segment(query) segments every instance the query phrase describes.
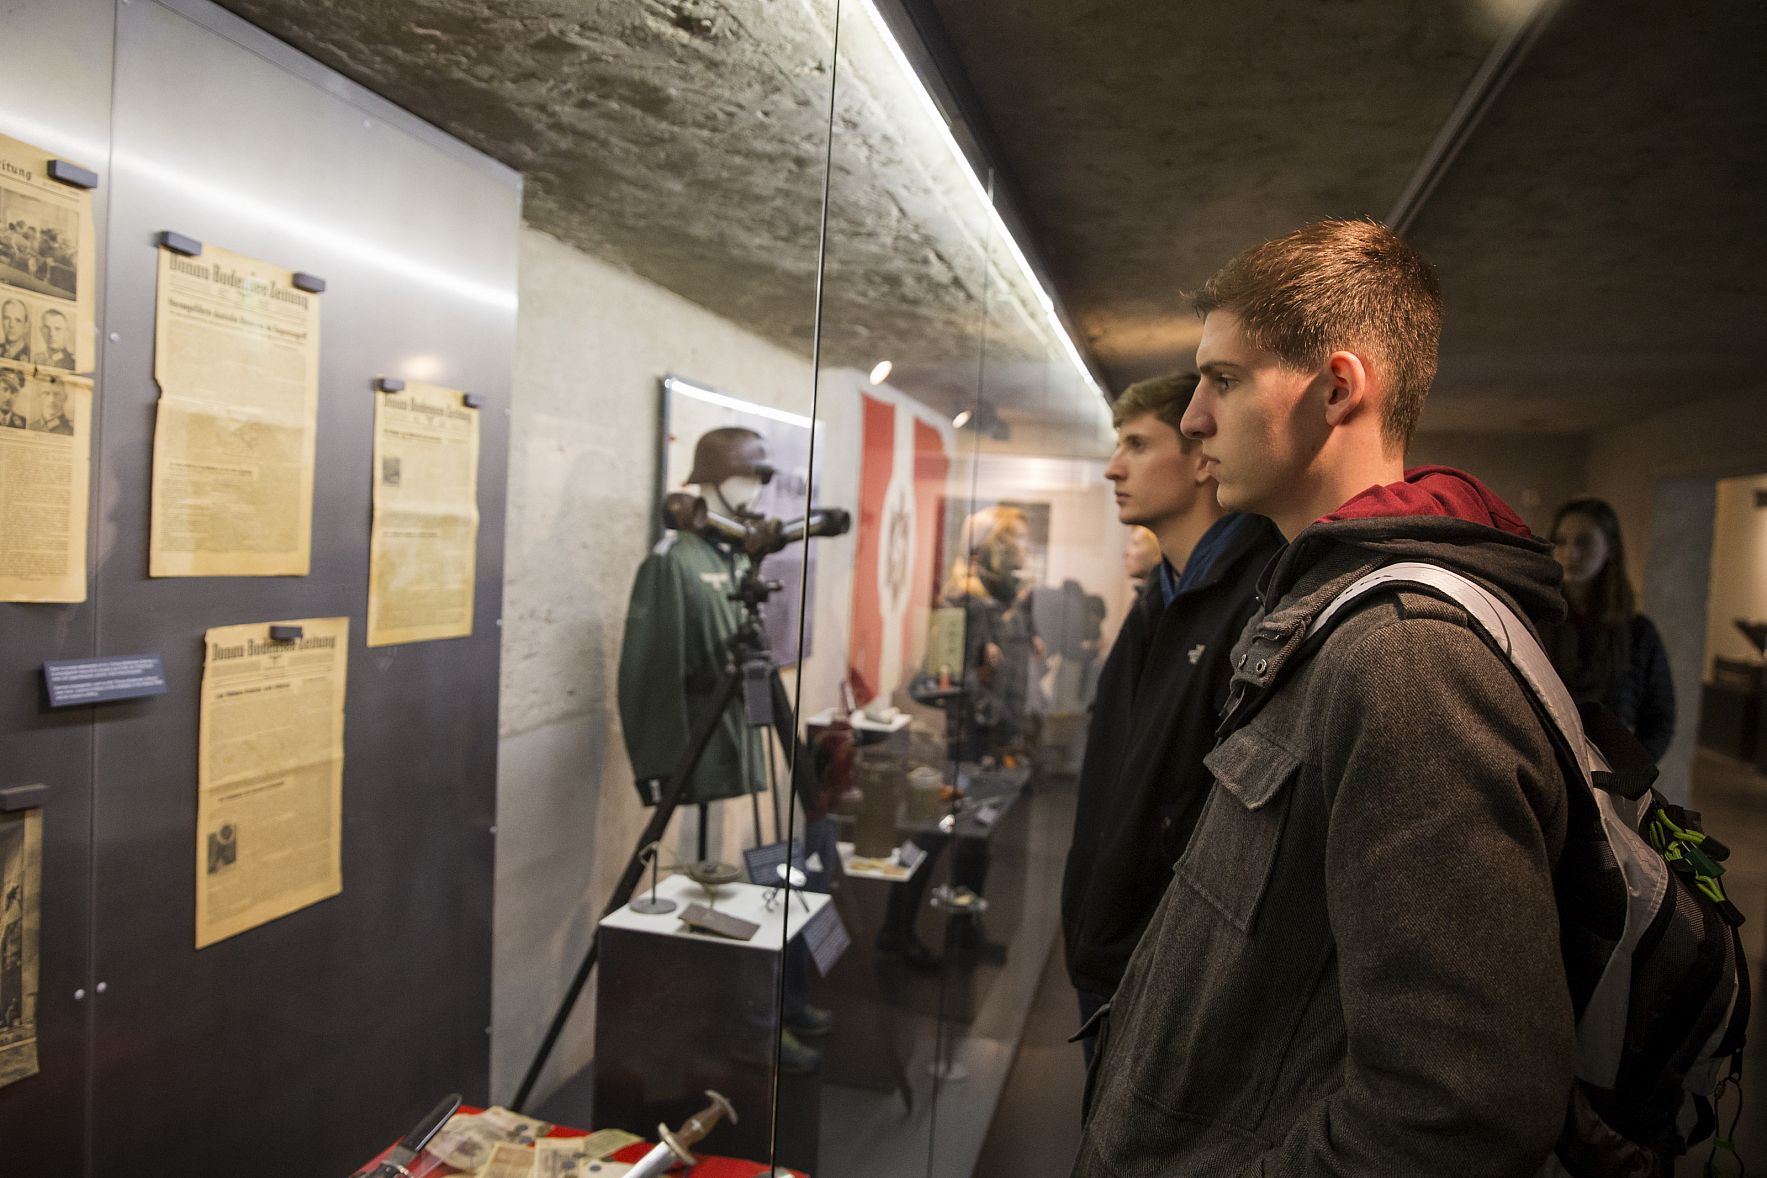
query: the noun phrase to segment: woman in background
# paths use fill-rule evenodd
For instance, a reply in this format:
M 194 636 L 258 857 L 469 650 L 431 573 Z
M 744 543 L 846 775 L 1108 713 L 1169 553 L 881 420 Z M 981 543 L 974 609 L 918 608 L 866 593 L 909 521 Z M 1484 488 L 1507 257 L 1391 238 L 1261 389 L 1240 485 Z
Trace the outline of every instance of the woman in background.
M 1564 623 L 1544 636 L 1548 652 L 1566 685 L 1578 702 L 1602 702 L 1625 723 L 1658 761 L 1672 740 L 1675 718 L 1674 693 L 1665 649 L 1655 626 L 1636 608 L 1636 597 L 1626 577 L 1624 547 L 1618 517 L 1610 505 L 1599 498 L 1573 498 L 1559 509 L 1551 531 L 1554 553 L 1563 570 L 1569 615 Z

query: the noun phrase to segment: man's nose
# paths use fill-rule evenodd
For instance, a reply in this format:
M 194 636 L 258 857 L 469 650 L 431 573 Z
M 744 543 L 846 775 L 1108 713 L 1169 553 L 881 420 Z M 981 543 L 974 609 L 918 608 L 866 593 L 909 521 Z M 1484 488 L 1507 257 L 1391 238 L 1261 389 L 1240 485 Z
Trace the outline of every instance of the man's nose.
M 1211 436 L 1215 431 L 1215 423 L 1206 403 L 1203 388 L 1199 386 L 1181 418 L 1180 425 L 1180 433 L 1187 438 L 1194 440 L 1200 440 Z

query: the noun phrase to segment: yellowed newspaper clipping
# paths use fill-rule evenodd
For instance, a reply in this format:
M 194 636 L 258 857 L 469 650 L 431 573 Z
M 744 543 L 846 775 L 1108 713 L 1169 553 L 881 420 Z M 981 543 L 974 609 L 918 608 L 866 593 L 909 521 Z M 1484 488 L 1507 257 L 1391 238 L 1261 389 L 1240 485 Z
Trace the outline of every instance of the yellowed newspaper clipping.
M 49 178 L 50 154 L 9 137 L 0 136 L 0 359 L 24 367 L 36 366 L 59 371 L 90 373 L 95 365 L 95 241 L 91 192 Z
M 160 387 L 154 454 L 149 571 L 152 576 L 304 575 L 309 571 L 319 362 L 319 296 L 295 288 L 290 271 L 210 245 L 196 258 L 160 248 L 154 372 Z
M 465 407 L 461 392 L 413 381 L 404 391 L 378 395 L 374 453 L 375 474 L 367 637 L 369 647 L 466 636 L 472 632 L 478 515 L 476 488 L 479 448 L 479 411 Z
M 41 810 L 31 809 L 0 816 L 0 1088 L 38 1072 L 37 1034 L 42 842 Z
M 196 856 L 196 947 L 200 949 L 341 892 L 341 807 L 344 715 L 349 619 L 338 617 L 213 628 L 208 630 L 200 715 L 199 790 Z M 273 640 L 271 626 L 300 628 L 299 637 Z
M 87 594 L 87 546 L 93 401 L 91 380 L 44 368 L 19 368 L 0 363 L 0 602 L 83 602 Z

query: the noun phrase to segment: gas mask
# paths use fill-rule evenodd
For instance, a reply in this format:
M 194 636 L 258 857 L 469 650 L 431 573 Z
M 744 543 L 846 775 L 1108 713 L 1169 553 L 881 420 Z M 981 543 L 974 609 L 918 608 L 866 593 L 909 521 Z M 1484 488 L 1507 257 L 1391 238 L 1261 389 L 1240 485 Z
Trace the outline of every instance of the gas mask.
M 764 481 L 753 473 L 729 476 L 715 485 L 714 491 L 725 509 L 732 514 L 750 514 L 759 497 Z

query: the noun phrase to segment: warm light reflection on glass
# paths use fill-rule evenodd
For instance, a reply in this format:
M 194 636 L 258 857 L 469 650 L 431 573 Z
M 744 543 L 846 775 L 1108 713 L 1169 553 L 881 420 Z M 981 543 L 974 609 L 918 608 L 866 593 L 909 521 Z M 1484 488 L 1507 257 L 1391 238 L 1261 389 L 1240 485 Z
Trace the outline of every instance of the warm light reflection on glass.
M 426 354 L 407 358 L 401 362 L 399 369 L 407 378 L 425 381 L 434 381 L 440 376 L 443 370 L 442 358 Z
M 676 377 L 667 377 L 664 382 L 665 386 L 672 391 L 706 403 L 754 414 L 807 429 L 813 426 L 812 418 L 719 393 Z
M 906 78 L 928 122 L 956 162 L 978 201 L 986 211 L 991 224 L 1044 313 L 1052 333 L 1087 387 L 1104 401 L 1104 395 L 1055 309 L 1055 305 L 1016 239 L 1002 218 L 992 199 L 924 84 L 872 0 L 859 0 L 859 4 L 891 57 Z

